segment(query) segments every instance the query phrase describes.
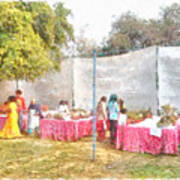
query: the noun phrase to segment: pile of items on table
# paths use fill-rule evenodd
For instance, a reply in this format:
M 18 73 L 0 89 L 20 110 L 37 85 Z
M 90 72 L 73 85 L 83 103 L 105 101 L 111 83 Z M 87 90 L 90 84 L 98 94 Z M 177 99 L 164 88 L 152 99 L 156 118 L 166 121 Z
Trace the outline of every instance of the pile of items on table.
M 178 154 L 178 147 L 180 139 L 180 131 L 178 111 L 174 108 L 169 105 L 164 105 L 166 106 L 162 106 L 159 116 L 153 116 L 150 111 L 132 111 L 127 113 L 127 122 L 125 126 L 119 124 L 117 128 L 116 147 L 117 149 L 121 149 L 125 151 L 137 152 L 144 153 L 158 154 L 162 153 L 169 154 Z

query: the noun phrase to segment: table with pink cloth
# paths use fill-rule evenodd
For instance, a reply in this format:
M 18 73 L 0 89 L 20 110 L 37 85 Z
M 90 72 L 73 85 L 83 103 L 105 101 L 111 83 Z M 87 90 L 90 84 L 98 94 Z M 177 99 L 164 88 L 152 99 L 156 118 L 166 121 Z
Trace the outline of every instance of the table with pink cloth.
M 46 119 L 44 119 L 40 120 L 40 137 L 43 139 L 48 139 L 66 141 L 75 141 L 85 136 L 93 135 L 92 134 L 92 118 L 87 118 L 89 119 L 83 119 L 74 121 L 74 120 L 65 121 L 65 120 Z
M 27 126 L 28 116 L 27 115 L 23 115 L 22 125 L 22 129 L 25 131 L 27 131 Z M 5 115 L 1 116 L 0 117 L 0 130 L 2 130 L 6 122 L 7 118 L 7 116 Z
M 123 126 L 119 125 L 117 126 L 116 145 L 116 149 L 121 149 L 124 151 L 134 152 L 145 153 L 149 153 L 155 155 L 162 153 L 167 154 L 173 154 L 178 155 L 178 128 L 163 128 L 161 137 L 158 137 L 150 134 L 150 128 L 141 127 Z
M 7 117 L 5 116 L 0 116 L 0 130 L 2 130 L 4 126 L 7 119 Z

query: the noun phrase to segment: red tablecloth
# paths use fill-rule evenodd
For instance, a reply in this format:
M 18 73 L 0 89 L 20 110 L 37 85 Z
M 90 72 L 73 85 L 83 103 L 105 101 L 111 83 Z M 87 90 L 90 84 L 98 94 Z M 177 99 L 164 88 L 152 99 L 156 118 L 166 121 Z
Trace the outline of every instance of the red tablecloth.
M 160 137 L 154 136 L 150 134 L 150 128 L 135 127 L 125 126 L 119 126 L 118 124 L 117 130 L 116 145 L 116 149 L 120 149 L 122 147 L 124 151 L 147 153 L 154 154 L 154 155 L 162 153 L 169 154 L 174 154 L 178 155 L 178 130 L 177 128 L 173 129 L 163 129 L 162 132 L 162 136 Z
M 92 119 L 87 119 L 75 121 L 71 121 L 57 120 L 51 119 L 53 120 L 42 119 L 40 122 L 40 136 L 42 139 L 46 139 L 46 138 L 54 140 L 71 141 L 75 141 L 85 136 L 93 135 L 92 134 Z

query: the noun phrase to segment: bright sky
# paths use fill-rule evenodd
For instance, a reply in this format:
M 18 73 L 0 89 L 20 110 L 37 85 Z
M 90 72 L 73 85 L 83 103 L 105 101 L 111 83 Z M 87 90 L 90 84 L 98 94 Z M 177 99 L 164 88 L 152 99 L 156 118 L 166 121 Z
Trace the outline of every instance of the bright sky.
M 82 28 L 86 27 L 87 34 L 86 35 L 90 39 L 94 39 L 98 41 L 99 42 L 107 35 L 111 28 L 111 24 L 113 20 L 113 16 L 118 16 L 125 12 L 129 10 L 135 13 L 140 17 L 147 18 L 154 18 L 158 17 L 158 15 L 160 7 L 164 7 L 168 5 L 170 5 L 175 2 L 179 2 L 180 4 L 180 0 L 59 0 L 65 4 L 65 7 L 72 9 L 73 17 L 71 18 L 71 22 L 74 26 L 75 32 L 75 34 L 78 34 Z M 59 1 L 58 0 L 46 0 L 47 2 L 51 4 L 55 2 Z

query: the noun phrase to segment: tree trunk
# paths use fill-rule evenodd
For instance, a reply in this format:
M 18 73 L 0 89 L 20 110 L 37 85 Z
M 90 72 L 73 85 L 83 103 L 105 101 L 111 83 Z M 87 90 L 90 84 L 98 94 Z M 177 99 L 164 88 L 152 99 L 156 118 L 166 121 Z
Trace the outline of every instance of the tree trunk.
M 17 78 L 16 83 L 16 89 L 19 89 L 19 80 Z

